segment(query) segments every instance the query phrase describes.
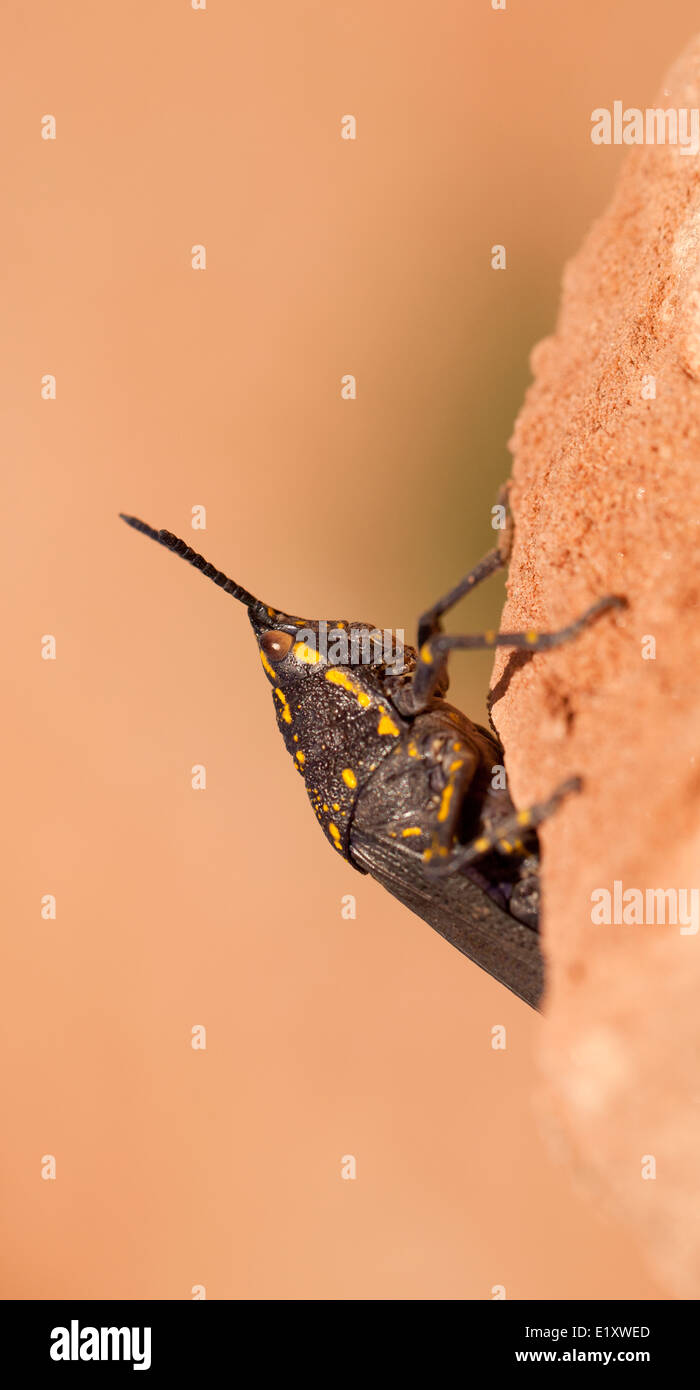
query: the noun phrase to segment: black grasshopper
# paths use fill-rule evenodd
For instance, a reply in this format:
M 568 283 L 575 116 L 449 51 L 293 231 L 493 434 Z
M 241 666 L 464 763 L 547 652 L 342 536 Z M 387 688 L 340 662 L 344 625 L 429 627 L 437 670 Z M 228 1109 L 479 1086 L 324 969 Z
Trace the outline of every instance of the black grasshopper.
M 506 785 L 503 750 L 494 732 L 475 724 L 443 699 L 448 686 L 447 661 L 450 650 L 508 647 L 538 652 L 567 642 L 607 610 L 625 604 L 618 596 L 603 597 L 568 627 L 552 633 L 484 633 L 473 637 L 442 634 L 440 617 L 468 591 L 507 562 L 507 539 L 418 620 L 418 648 L 405 647 L 402 661 L 370 623 L 307 621 L 268 606 L 216 569 L 174 535 L 122 514 L 124 521 L 182 557 L 247 607 L 265 673 L 271 684 L 278 725 L 325 834 L 335 850 L 356 869 L 371 876 L 478 965 L 535 1008 L 543 987 L 543 966 L 538 944 L 539 887 L 537 825 L 552 813 L 563 798 L 581 785 L 576 777 L 563 782 L 546 801 L 516 813 Z

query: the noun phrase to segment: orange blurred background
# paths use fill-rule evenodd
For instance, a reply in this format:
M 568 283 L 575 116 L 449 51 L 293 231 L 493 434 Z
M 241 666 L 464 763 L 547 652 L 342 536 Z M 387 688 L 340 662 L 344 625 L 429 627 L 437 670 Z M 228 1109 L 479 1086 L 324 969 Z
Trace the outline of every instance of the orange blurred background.
M 2 381 L 5 449 L 6 769 L 3 1141 L 3 1296 L 189 1299 L 196 1284 L 211 1298 L 490 1298 L 497 1284 L 512 1298 L 661 1297 L 631 1234 L 600 1210 L 538 1114 L 537 1048 L 546 1023 L 452 950 L 420 920 L 341 862 L 324 840 L 281 742 L 245 611 L 116 518 L 121 509 L 175 531 L 267 602 L 312 615 L 336 614 L 404 628 L 491 545 L 489 507 L 510 466 L 506 445 L 528 378 L 529 347 L 553 325 L 562 266 L 610 195 L 622 151 L 590 144 L 590 111 L 618 99 L 644 107 L 698 21 L 695 3 L 509 1 L 505 14 L 482 3 L 216 3 L 194 12 L 188 0 L 127 0 L 111 5 L 37 3 L 7 8 L 3 22 L 6 228 Z M 451 698 L 483 721 L 491 658 L 472 656 L 455 665 Z M 495 581 L 458 612 L 453 627 L 496 625 L 504 589 Z M 507 1025 L 507 1051 L 491 1050 L 491 1027 Z M 490 269 L 493 244 L 507 246 L 507 271 Z M 207 791 L 191 790 L 194 763 L 207 765 Z M 340 378 L 357 376 L 357 400 L 341 400 Z M 356 141 L 339 138 L 343 115 L 357 117 Z M 343 894 L 357 895 L 356 920 L 340 917 Z M 41 897 L 56 894 L 56 921 L 41 918 Z M 357 1180 L 341 1180 L 344 1154 L 357 1157 Z M 207 531 L 190 529 L 195 505 L 207 507 Z M 56 661 L 41 660 L 43 635 L 56 636 Z M 193 245 L 206 246 L 206 271 L 191 269 Z M 56 1156 L 56 1181 L 41 1179 L 43 1155 Z M 56 400 L 41 399 L 44 374 L 56 375 Z M 40 138 L 44 115 L 56 116 L 56 140 Z M 196 1024 L 207 1027 L 206 1051 L 190 1046 Z

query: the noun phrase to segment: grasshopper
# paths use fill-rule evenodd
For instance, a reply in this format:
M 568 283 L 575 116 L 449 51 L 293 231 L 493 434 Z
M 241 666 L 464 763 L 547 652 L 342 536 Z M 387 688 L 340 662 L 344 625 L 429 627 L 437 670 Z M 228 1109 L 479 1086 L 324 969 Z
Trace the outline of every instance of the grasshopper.
M 508 562 L 509 533 L 457 585 L 420 616 L 416 648 L 406 646 L 401 664 L 382 648 L 371 625 L 339 620 L 306 620 L 267 605 L 225 575 L 168 530 L 156 530 L 135 517 L 121 514 L 125 522 L 194 566 L 247 609 L 265 675 L 270 683 L 278 726 L 323 831 L 335 851 L 361 873 L 369 874 L 481 968 L 536 1009 L 543 990 L 543 964 L 539 944 L 539 851 L 537 828 L 582 783 L 576 776 L 565 780 L 545 801 L 517 811 L 512 803 L 503 766 L 504 753 L 495 732 L 477 724 L 444 700 L 448 685 L 448 658 L 453 651 L 507 647 L 536 653 L 567 643 L 609 610 L 626 606 L 620 595 L 602 597 L 569 625 L 557 631 L 491 632 L 467 636 L 443 634 L 440 619 L 469 591 Z

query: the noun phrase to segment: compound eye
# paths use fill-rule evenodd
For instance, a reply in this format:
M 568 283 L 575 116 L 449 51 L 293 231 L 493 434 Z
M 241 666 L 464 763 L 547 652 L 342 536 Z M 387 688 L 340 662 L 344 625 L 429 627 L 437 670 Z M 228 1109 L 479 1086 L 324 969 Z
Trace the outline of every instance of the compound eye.
M 293 637 L 288 633 L 281 631 L 268 631 L 260 638 L 260 647 L 267 659 L 274 664 L 281 662 L 291 649 L 293 642 Z

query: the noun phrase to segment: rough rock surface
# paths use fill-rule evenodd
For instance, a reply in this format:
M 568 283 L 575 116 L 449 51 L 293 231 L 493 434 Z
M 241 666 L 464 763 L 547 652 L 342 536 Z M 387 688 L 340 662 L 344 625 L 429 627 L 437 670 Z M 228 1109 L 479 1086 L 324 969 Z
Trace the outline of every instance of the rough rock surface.
M 651 1267 L 674 1297 L 700 1295 L 700 935 L 670 924 L 593 925 L 591 893 L 599 888 L 700 888 L 700 155 L 683 155 L 677 145 L 647 145 L 630 150 L 611 205 L 566 271 L 557 331 L 532 352 L 534 381 L 514 429 L 512 502 L 516 525 L 503 630 L 561 627 L 604 593 L 624 594 L 630 609 L 608 615 L 566 648 L 522 659 L 504 652 L 495 667 L 493 718 L 504 742 L 511 785 L 520 807 L 542 798 L 569 773 L 582 773 L 586 787 L 544 827 L 544 940 L 548 977 L 543 1036 L 546 1112 L 567 1159 L 604 1206 L 633 1224 Z M 700 37 L 670 71 L 655 106 L 700 107 Z

